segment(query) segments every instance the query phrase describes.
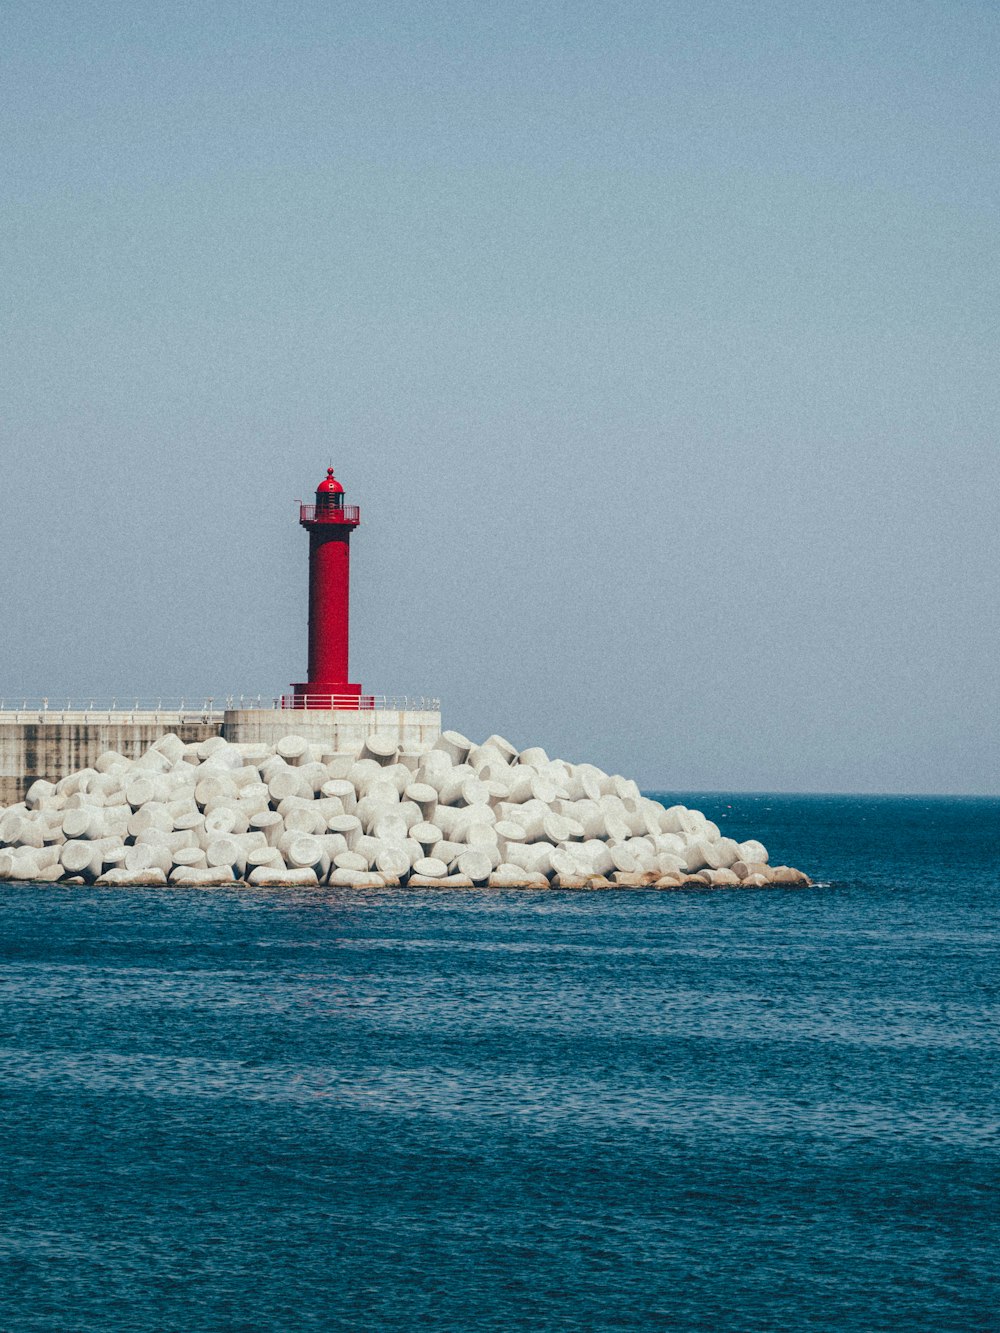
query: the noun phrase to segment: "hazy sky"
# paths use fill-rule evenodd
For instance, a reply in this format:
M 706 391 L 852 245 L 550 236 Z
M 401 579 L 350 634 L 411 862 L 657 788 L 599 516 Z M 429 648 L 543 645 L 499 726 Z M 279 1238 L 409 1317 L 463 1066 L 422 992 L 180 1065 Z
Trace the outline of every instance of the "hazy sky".
M 292 501 L 313 491 L 331 459 L 363 521 L 353 540 L 353 677 L 374 692 L 441 695 L 446 724 L 480 738 L 492 730 L 668 788 L 1000 792 L 998 728 L 998 189 L 1000 10 L 988 3 L 440 2 L 420 0 L 170 3 L 11 0 L 0 18 L 3 353 L 0 695 L 275 693 L 305 674 L 307 541 Z

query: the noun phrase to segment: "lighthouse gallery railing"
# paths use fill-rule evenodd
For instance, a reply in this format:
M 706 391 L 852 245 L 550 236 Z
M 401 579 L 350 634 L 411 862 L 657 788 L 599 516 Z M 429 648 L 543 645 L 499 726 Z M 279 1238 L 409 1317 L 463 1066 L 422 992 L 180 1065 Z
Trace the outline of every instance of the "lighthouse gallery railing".
M 300 523 L 325 522 L 357 525 L 360 521 L 360 507 L 354 505 L 337 508 L 321 506 L 314 504 L 300 504 Z

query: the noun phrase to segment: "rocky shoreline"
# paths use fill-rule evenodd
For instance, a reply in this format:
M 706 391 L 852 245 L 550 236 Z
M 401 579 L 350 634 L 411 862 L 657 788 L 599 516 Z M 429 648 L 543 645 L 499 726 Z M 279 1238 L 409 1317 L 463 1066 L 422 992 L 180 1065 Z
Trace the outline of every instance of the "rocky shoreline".
M 753 839 L 736 843 L 697 810 L 664 806 L 641 795 L 636 783 L 588 764 L 552 759 L 539 746 L 520 751 L 496 734 L 480 744 L 447 730 L 430 749 L 416 755 L 400 754 L 395 738 L 370 734 L 359 755 L 327 753 L 300 736 L 288 735 L 275 744 L 232 744 L 219 737 L 187 744 L 171 733 L 161 737 L 135 760 L 107 750 L 91 768 L 31 784 L 22 802 L 0 810 L 0 880 L 78 885 L 319 887 L 446 889 L 579 889 L 810 886 L 808 875 L 788 866 L 771 867 L 765 846 Z

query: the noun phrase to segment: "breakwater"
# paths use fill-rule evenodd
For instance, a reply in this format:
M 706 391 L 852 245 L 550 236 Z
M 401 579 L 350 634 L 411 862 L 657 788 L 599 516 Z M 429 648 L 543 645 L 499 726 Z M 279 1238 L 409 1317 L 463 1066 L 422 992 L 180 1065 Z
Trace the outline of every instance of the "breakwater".
M 520 751 L 497 734 L 478 744 L 451 730 L 416 751 L 406 751 L 394 731 L 368 731 L 355 752 L 331 751 L 320 735 L 286 734 L 275 740 L 233 741 L 220 734 L 187 741 L 173 732 L 160 736 L 134 758 L 109 748 L 90 765 L 58 777 L 35 779 L 22 799 L 0 813 L 0 879 L 116 885 L 218 885 L 243 881 L 259 886 L 428 887 L 559 888 L 809 885 L 808 877 L 791 867 L 770 867 L 767 849 L 754 838 L 736 842 L 698 811 L 644 798 L 635 782 L 588 764 L 553 759 L 539 746 Z

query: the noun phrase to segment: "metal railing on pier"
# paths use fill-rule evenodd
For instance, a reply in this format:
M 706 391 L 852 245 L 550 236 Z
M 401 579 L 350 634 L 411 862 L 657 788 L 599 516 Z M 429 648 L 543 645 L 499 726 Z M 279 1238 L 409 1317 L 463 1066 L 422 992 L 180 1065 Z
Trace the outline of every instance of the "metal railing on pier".
M 440 699 L 424 697 L 369 695 L 356 696 L 324 695 L 230 695 L 220 696 L 149 697 L 117 696 L 109 700 L 85 696 L 73 697 L 61 696 L 0 698 L 0 721 L 29 724 L 62 723 L 69 721 L 169 723 L 186 722 L 221 722 L 227 710 L 256 710 L 303 709 L 440 711 Z
M 280 708 L 294 710 L 350 710 L 440 711 L 440 700 L 436 698 L 403 696 L 311 694 L 281 695 Z

